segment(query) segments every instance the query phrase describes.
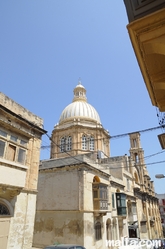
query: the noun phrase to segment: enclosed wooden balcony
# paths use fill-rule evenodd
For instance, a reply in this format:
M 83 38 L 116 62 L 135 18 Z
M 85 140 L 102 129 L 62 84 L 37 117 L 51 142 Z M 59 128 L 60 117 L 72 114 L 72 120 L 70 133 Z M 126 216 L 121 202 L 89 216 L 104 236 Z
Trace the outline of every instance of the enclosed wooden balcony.
M 93 185 L 93 207 L 94 213 L 96 216 L 101 215 L 105 215 L 107 213 L 108 207 L 108 194 L 107 185 L 104 184 L 99 182 L 94 182 Z
M 126 199 L 126 194 L 122 193 L 116 193 L 116 197 L 117 209 L 117 215 L 122 217 L 126 217 L 127 215 Z

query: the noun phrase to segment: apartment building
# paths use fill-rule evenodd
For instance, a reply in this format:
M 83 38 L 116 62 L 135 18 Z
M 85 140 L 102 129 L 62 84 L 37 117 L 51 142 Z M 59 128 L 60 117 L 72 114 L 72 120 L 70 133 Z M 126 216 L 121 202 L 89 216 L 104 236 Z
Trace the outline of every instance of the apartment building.
M 0 249 L 9 249 L 13 248 L 20 249 L 31 249 L 32 245 L 35 212 L 36 206 L 37 185 L 41 140 L 42 135 L 47 132 L 43 129 L 43 120 L 26 109 L 14 101 L 4 94 L 0 92 Z

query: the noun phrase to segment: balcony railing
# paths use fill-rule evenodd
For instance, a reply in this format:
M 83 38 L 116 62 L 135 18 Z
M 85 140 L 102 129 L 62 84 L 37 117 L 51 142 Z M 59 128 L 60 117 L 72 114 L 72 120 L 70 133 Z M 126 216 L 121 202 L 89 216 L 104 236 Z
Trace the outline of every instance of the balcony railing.
M 104 210 L 108 210 L 108 201 L 106 200 L 94 199 L 94 209 L 95 211 Z

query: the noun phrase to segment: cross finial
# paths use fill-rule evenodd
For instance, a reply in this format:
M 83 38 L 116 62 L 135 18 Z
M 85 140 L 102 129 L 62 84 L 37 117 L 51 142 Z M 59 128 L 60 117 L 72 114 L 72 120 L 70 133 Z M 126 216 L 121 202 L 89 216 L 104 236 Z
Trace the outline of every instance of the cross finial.
M 81 84 L 81 78 L 79 76 L 78 82 L 80 86 Z

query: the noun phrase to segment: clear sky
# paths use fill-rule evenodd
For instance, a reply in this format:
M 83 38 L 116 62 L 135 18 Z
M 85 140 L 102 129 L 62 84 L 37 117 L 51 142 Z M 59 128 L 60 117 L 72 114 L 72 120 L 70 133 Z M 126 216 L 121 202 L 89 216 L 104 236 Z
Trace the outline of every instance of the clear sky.
M 66 106 L 72 102 L 73 96 L 73 89 L 77 85 L 79 77 L 87 92 L 88 103 L 94 106 L 100 116 L 104 128 L 109 130 L 111 136 L 139 131 L 159 126 L 159 121 L 157 115 L 157 108 L 152 105 L 129 38 L 128 32 L 126 27 L 128 23 L 125 6 L 122 0 L 38 0 L 20 0 L 12 1 L 10 0 L 0 1 L 0 86 L 0 90 L 9 97 L 35 114 L 44 119 L 44 127 L 50 136 L 55 124 L 58 123 L 61 112 Z M 165 174 L 165 154 L 162 150 L 158 140 L 157 135 L 163 132 L 161 129 L 157 129 L 141 133 L 141 145 L 144 150 L 145 160 L 151 178 L 155 183 L 155 191 L 158 193 L 165 193 L 165 179 L 155 180 L 155 174 L 161 173 Z M 111 156 L 117 156 L 129 154 L 130 145 L 128 136 L 110 140 Z M 48 159 L 50 151 L 47 148 L 41 151 L 41 159 Z M 49 141 L 44 134 L 42 145 L 48 145 Z

